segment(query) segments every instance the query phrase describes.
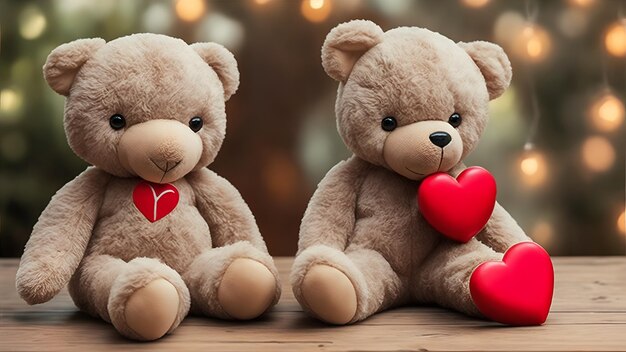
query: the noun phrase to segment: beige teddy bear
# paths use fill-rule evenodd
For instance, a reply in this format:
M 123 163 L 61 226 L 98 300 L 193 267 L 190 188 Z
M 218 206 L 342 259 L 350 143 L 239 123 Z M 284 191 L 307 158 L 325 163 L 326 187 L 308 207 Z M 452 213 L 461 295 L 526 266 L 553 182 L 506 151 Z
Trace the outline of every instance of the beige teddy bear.
M 509 85 L 512 73 L 508 58 L 499 46 L 486 42 L 456 43 L 441 35 L 422 28 L 398 28 L 384 32 L 371 21 L 358 20 L 339 25 L 328 34 L 322 49 L 322 63 L 327 74 L 340 83 L 335 107 L 339 134 L 354 155 L 331 169 L 319 185 L 302 220 L 298 251 L 291 277 L 294 294 L 305 310 L 314 317 L 330 323 L 343 324 L 359 321 L 390 307 L 408 304 L 437 304 L 472 315 L 481 315 L 471 297 L 469 283 L 473 270 L 483 262 L 501 259 L 504 252 L 515 243 L 531 241 L 506 211 L 497 203 L 487 224 L 477 236 L 466 243 L 453 241 L 434 230 L 419 212 L 416 194 L 422 180 L 429 174 L 443 171 L 455 176 L 465 169 L 463 159 L 476 147 L 488 118 L 488 102 L 500 96 Z
M 234 56 L 222 46 L 212 43 L 187 44 L 181 40 L 154 34 L 137 34 L 106 42 L 102 39 L 83 39 L 59 46 L 50 54 L 44 67 L 44 76 L 51 88 L 66 97 L 64 125 L 70 146 L 78 156 L 93 165 L 58 191 L 42 214 L 26 247 L 17 275 L 17 288 L 22 298 L 30 304 L 44 303 L 55 296 L 68 282 L 71 295 L 78 308 L 112 323 L 122 335 L 139 340 L 153 340 L 173 331 L 189 312 L 227 319 L 250 319 L 260 315 L 277 302 L 280 294 L 277 272 L 251 212 L 237 190 L 227 181 L 205 167 L 215 159 L 224 138 L 226 125 L 225 103 L 238 87 L 239 74 Z

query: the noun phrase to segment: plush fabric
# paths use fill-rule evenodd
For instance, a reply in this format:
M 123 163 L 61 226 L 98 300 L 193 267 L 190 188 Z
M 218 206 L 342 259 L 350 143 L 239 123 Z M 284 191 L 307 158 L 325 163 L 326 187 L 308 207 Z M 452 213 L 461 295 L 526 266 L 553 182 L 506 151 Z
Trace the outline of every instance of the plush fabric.
M 422 179 L 433 172 L 442 171 L 457 176 L 465 167 L 463 160 L 476 146 L 487 121 L 488 101 L 502 94 L 511 80 L 511 66 L 504 52 L 494 44 L 479 42 L 458 44 L 443 36 L 425 29 L 402 27 L 383 32 L 375 23 L 360 20 L 341 24 L 330 32 L 322 49 L 322 63 L 328 75 L 340 82 L 335 107 L 339 134 L 354 155 L 331 169 L 318 186 L 309 204 L 301 223 L 298 253 L 291 276 L 294 294 L 305 310 L 315 317 L 320 317 L 307 304 L 302 291 L 302 283 L 311 267 L 319 264 L 332 266 L 346 275 L 353 285 L 358 302 L 356 311 L 350 322 L 356 322 L 384 309 L 397 305 L 434 303 L 473 315 L 479 315 L 469 293 L 469 279 L 473 270 L 482 262 L 500 259 L 504 251 L 516 242 L 531 241 L 507 212 L 498 204 L 487 225 L 475 238 L 464 244 L 453 242 L 435 231 L 420 214 L 416 196 Z M 432 132 L 447 132 L 452 140 L 444 147 L 435 146 L 429 139 Z M 395 117 L 398 126 L 390 132 L 381 128 L 381 120 L 388 116 Z M 462 123 L 456 127 L 449 120 L 454 113 L 462 115 Z M 418 172 L 406 172 L 405 166 Z
M 69 144 L 77 155 L 93 165 L 58 191 L 40 217 L 27 244 L 17 275 L 17 288 L 21 297 L 31 305 L 51 300 L 68 281 L 72 298 L 79 308 L 112 323 L 121 334 L 134 339 L 147 339 L 136 334 L 126 321 L 125 306 L 130 296 L 156 279 L 164 279 L 173 286 L 178 294 L 178 311 L 168 332 L 173 331 L 191 309 L 211 316 L 228 317 L 221 309 L 216 292 L 227 268 L 236 258 L 248 258 L 259 262 L 266 267 L 275 283 L 274 300 L 270 306 L 259 308 L 261 313 L 277 302 L 281 292 L 277 272 L 251 212 L 239 193 L 229 182 L 206 168 L 215 158 L 224 138 L 226 125 L 225 102 L 237 89 L 239 76 L 234 56 L 220 45 L 209 43 L 186 44 L 182 40 L 156 34 L 136 34 L 106 43 L 101 39 L 83 39 L 62 45 L 51 53 L 44 67 L 44 76 L 54 90 L 67 96 L 64 123 Z M 158 221 L 150 222 L 138 209 L 133 200 L 133 191 L 142 178 L 155 182 L 169 182 L 177 188 L 180 200 L 174 210 Z M 125 117 L 125 126 L 116 130 L 108 121 L 115 113 Z M 189 122 L 194 117 L 201 117 L 203 125 L 198 131 L 191 130 Z

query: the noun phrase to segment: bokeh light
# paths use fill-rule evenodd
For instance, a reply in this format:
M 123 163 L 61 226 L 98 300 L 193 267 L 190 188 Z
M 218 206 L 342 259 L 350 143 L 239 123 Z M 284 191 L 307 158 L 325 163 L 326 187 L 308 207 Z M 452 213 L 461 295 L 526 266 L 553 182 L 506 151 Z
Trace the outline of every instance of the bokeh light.
M 619 57 L 626 57 L 626 18 L 610 26 L 606 32 L 604 40 L 605 47 L 608 53 L 614 56 Z
M 528 185 L 532 186 L 536 186 L 541 184 L 545 182 L 547 175 L 547 163 L 545 158 L 542 153 L 535 150 L 530 150 L 525 152 L 520 161 L 519 166 L 523 177 L 523 181 Z
M 199 20 L 204 14 L 206 10 L 206 6 L 204 0 L 177 0 L 175 7 L 176 12 L 179 18 L 183 20 L 183 21 L 192 22 Z
M 518 55 L 532 61 L 541 61 L 547 57 L 551 48 L 551 39 L 549 33 L 542 27 L 536 24 L 527 23 L 518 34 L 514 45 Z
M 255 3 L 259 5 L 264 5 L 270 2 L 272 0 L 254 0 Z
M 146 31 L 153 33 L 162 33 L 164 34 L 168 32 L 171 26 L 172 22 L 172 17 L 170 9 L 162 3 L 153 3 L 147 8 L 143 14 L 142 19 L 142 24 Z
M 617 227 L 619 231 L 620 232 L 625 235 L 626 235 L 626 209 L 622 211 L 618 217 L 617 222 Z
M 581 155 L 583 163 L 589 170 L 596 172 L 604 172 L 611 168 L 615 160 L 615 152 L 614 148 L 606 138 L 599 136 L 593 136 L 586 139 L 582 145 L 581 150 Z
M 488 4 L 490 0 L 462 0 L 461 2 L 465 5 L 472 8 L 479 8 L 484 6 Z
M 22 115 L 16 114 L 22 107 L 23 99 L 21 92 L 11 89 L 7 88 L 0 91 L 0 112 L 3 112 L 0 115 L 0 121 L 5 122 L 13 122 L 19 119 Z
M 317 22 L 321 22 L 328 18 L 332 8 L 331 0 L 303 0 L 301 4 L 301 12 L 304 17 L 308 20 L 315 23 Z
M 515 44 L 516 37 L 518 37 L 525 26 L 525 19 L 519 12 L 511 11 L 507 11 L 499 15 L 494 24 L 494 37 L 497 42 L 509 46 L 511 46 Z
M 196 40 L 203 42 L 216 42 L 221 44 L 231 50 L 237 50 L 243 43 L 245 35 L 245 30 L 242 24 L 238 21 L 222 14 L 218 12 L 213 12 L 199 23 L 196 33 Z
M 31 40 L 35 39 L 41 36 L 45 29 L 47 24 L 46 18 L 42 12 L 38 7 L 34 6 L 29 6 L 24 9 L 21 13 L 18 20 L 19 24 L 19 30 L 20 34 L 24 39 Z
M 589 112 L 589 116 L 594 127 L 603 132 L 610 132 L 616 130 L 623 123 L 625 115 L 625 107 L 621 100 L 611 93 L 606 93 L 599 97 L 592 105 Z
M 530 237 L 541 245 L 545 247 L 550 247 L 553 241 L 554 234 L 554 230 L 552 225 L 548 222 L 544 220 L 540 220 L 533 226 L 530 232 Z
M 559 15 L 557 19 L 557 23 L 560 30 L 563 34 L 571 38 L 575 38 L 580 36 L 584 34 L 588 27 L 589 22 L 589 18 L 587 14 L 587 10 L 581 7 L 571 7 L 563 10 Z
M 593 4 L 594 4 L 595 0 L 569 0 L 569 2 L 573 5 L 581 7 L 588 7 Z

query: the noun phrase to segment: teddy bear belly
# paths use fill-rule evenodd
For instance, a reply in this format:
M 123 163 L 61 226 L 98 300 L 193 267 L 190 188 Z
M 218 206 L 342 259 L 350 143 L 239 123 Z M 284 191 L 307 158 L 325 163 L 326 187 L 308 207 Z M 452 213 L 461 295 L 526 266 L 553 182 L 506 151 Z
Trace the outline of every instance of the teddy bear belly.
M 138 257 L 147 257 L 159 259 L 166 264 L 179 272 L 183 271 L 200 252 L 212 246 L 210 232 L 208 225 L 194 206 L 186 204 L 180 204 L 169 214 L 155 222 L 150 222 L 133 208 L 132 202 L 129 206 L 123 207 L 110 216 L 100 218 L 95 227 L 87 251 L 86 255 L 108 255 L 128 261 Z

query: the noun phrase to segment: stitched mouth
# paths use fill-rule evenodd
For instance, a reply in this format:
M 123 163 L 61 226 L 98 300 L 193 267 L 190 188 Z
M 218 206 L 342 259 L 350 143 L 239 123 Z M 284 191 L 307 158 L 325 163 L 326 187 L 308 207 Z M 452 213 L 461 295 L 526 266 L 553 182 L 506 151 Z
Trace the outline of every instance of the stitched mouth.
M 441 154 L 440 161 L 438 166 L 437 171 L 441 171 L 440 169 L 443 161 L 444 159 L 444 148 L 441 148 Z
M 422 173 L 416 172 L 405 166 L 405 170 L 406 169 L 412 173 L 417 175 L 424 176 L 424 174 Z
M 148 159 L 157 167 L 157 168 L 165 173 L 172 170 L 178 166 L 182 161 L 182 159 L 176 162 L 172 162 L 173 166 L 169 167 L 170 163 L 171 162 L 166 162 L 165 167 L 165 168 L 162 167 L 156 162 L 151 158 Z

